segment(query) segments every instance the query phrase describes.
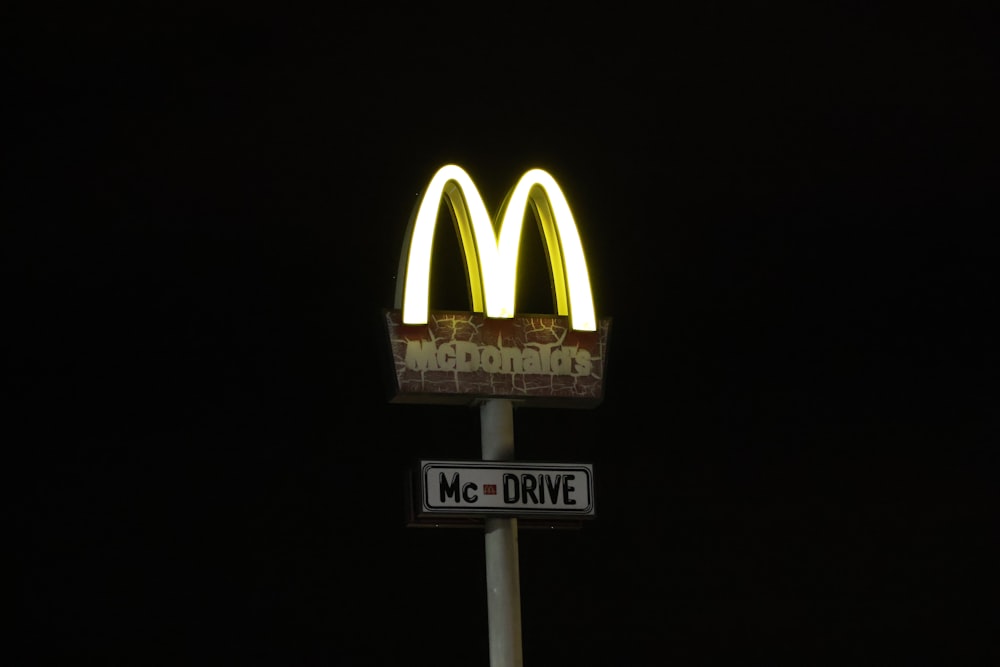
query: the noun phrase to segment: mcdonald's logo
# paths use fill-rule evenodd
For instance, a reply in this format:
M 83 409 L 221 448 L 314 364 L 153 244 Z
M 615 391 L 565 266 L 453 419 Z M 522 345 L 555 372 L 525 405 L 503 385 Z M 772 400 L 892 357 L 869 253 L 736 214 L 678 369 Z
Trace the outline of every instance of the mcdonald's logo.
M 404 324 L 426 323 L 429 303 L 429 281 L 433 237 L 441 201 L 446 201 L 453 216 L 462 244 L 474 310 L 493 318 L 512 318 L 515 313 L 515 294 L 518 252 L 524 222 L 529 204 L 537 215 L 548 255 L 558 315 L 569 315 L 571 327 L 576 330 L 595 331 L 597 326 L 588 271 L 576 224 L 565 196 L 553 177 L 542 169 L 531 169 L 522 176 L 505 200 L 498 215 L 498 237 L 485 205 L 469 175 L 458 165 L 447 165 L 440 168 L 431 180 L 410 223 L 397 277 L 396 308 L 402 308 Z
M 501 205 L 494 224 L 471 177 L 461 167 L 451 164 L 439 168 L 426 187 L 410 220 L 400 258 L 394 309 L 384 312 L 394 364 L 392 401 L 396 402 L 465 403 L 492 397 L 514 398 L 529 404 L 579 407 L 594 406 L 601 400 L 610 319 L 597 319 L 585 256 L 572 211 L 557 181 L 543 169 L 531 169 L 521 176 Z M 430 279 L 434 232 L 442 203 L 446 204 L 458 234 L 466 268 L 472 313 L 436 312 L 430 308 Z M 556 313 L 552 315 L 519 315 L 515 308 L 518 253 L 524 222 L 532 215 L 538 222 L 548 260 Z

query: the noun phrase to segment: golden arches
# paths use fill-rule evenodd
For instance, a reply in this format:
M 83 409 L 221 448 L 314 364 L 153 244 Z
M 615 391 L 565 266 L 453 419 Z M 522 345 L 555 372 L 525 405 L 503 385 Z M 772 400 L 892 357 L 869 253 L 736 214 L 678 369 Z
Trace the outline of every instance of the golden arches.
M 521 177 L 506 199 L 499 213 L 499 239 L 478 190 L 467 173 L 458 165 L 445 165 L 435 173 L 423 195 L 409 227 L 397 279 L 396 308 L 402 308 L 403 322 L 407 324 L 426 324 L 429 307 L 430 262 L 434 230 L 441 201 L 446 201 L 457 226 L 466 263 L 473 309 L 494 318 L 510 318 L 514 316 L 516 277 L 518 250 L 524 220 L 530 205 L 538 217 L 548 254 L 558 315 L 569 317 L 571 329 L 595 332 L 597 325 L 588 270 L 576 224 L 565 196 L 553 177 L 542 169 L 531 169 Z

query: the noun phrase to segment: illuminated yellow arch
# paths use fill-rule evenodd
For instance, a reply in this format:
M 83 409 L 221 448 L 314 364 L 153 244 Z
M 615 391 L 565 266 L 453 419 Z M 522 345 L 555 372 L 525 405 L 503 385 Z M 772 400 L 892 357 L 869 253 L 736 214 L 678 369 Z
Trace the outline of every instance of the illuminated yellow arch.
M 445 165 L 436 172 L 424 193 L 408 230 L 397 281 L 396 308 L 401 308 L 404 324 L 420 324 L 428 322 L 430 265 L 434 231 L 442 198 L 448 205 L 458 229 L 466 264 L 473 310 L 494 318 L 513 318 L 518 252 L 523 223 L 530 204 L 538 216 L 548 255 L 558 315 L 569 317 L 572 330 L 596 331 L 596 319 L 588 270 L 576 224 L 565 196 L 553 177 L 542 169 L 531 169 L 523 175 L 507 197 L 498 215 L 500 221 L 498 238 L 482 198 L 468 174 L 458 165 Z

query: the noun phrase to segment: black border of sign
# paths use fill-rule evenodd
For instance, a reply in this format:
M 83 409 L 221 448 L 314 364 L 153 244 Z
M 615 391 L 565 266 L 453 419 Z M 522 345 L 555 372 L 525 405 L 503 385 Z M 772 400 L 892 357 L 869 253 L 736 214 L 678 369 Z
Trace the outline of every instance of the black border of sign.
M 419 486 L 414 480 L 418 473 L 414 466 L 405 471 L 403 480 L 404 498 L 404 524 L 406 528 L 423 529 L 429 528 L 446 529 L 465 529 L 472 528 L 484 531 L 486 516 L 462 516 L 435 514 L 419 514 L 415 508 L 420 505 Z M 585 524 L 595 520 L 595 517 L 519 517 L 517 523 L 519 530 L 545 531 L 580 530 Z M 494 519 L 505 518 L 492 515 Z
M 514 517 L 593 518 L 596 514 L 593 465 L 588 463 L 520 462 L 470 460 L 457 460 L 421 459 L 418 465 L 418 481 L 421 516 L 498 517 Z M 520 509 L 515 511 L 505 508 L 485 508 L 471 511 L 466 508 L 437 508 L 428 504 L 425 474 L 429 467 L 446 468 L 466 468 L 516 470 L 542 470 L 546 469 L 571 470 L 578 470 L 586 474 L 587 481 L 586 486 L 589 502 L 587 506 L 578 510 Z

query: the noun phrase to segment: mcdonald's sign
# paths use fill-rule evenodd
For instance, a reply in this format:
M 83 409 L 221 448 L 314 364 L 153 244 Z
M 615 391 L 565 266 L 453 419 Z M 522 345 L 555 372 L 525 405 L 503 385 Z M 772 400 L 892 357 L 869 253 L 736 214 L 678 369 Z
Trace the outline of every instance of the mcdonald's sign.
M 597 319 L 584 251 L 569 204 L 555 179 L 543 169 L 528 170 L 509 192 L 493 221 L 471 177 L 458 165 L 444 165 L 433 175 L 410 219 L 400 259 L 394 308 L 383 311 L 393 362 L 391 403 L 470 404 L 486 398 L 507 398 L 526 405 L 587 408 L 596 406 L 602 400 L 611 318 Z M 430 277 L 434 232 L 442 202 L 447 206 L 458 235 L 466 269 L 472 312 L 435 311 L 430 308 Z M 556 314 L 519 314 L 515 307 L 518 252 L 524 221 L 532 215 L 538 223 L 546 250 Z

